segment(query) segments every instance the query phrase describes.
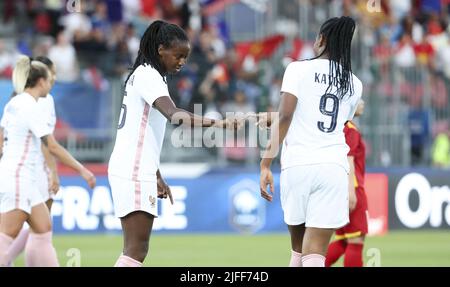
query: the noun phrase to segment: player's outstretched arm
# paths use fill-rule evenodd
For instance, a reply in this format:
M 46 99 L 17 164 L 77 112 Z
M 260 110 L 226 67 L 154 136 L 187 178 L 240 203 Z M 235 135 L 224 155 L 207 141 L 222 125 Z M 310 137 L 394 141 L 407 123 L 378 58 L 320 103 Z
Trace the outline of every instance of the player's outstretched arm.
M 202 117 L 189 112 L 183 109 L 177 108 L 171 98 L 167 96 L 156 99 L 154 103 L 155 108 L 159 111 L 173 124 L 182 125 L 192 127 L 213 127 L 233 129 L 238 129 L 244 125 L 245 118 L 230 118 L 223 120 L 216 120 Z
M 58 143 L 52 134 L 41 137 L 42 142 L 48 149 L 51 154 L 56 157 L 59 161 L 68 166 L 79 172 L 81 176 L 85 179 L 88 184 L 90 188 L 94 188 L 96 184 L 96 179 L 93 173 L 86 168 L 79 162 L 63 147 Z

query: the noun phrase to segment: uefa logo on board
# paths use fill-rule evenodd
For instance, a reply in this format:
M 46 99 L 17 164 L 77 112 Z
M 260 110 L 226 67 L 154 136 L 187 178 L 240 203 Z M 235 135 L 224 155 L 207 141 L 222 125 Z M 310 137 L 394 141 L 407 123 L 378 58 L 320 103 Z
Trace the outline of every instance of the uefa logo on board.
M 229 221 L 232 227 L 242 233 L 254 233 L 264 226 L 265 220 L 265 204 L 260 196 L 259 185 L 254 181 L 248 179 L 244 179 L 232 186 L 229 191 L 230 205 Z

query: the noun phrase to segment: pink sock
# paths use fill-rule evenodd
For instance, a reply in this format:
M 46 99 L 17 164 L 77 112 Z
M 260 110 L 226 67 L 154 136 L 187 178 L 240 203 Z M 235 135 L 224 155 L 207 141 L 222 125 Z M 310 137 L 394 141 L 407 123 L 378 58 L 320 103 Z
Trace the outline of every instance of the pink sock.
M 25 248 L 26 243 L 29 235 L 29 229 L 27 228 L 23 228 L 18 235 L 14 240 L 10 246 L 8 250 L 8 264 L 11 264 L 20 254 Z
M 25 248 L 25 261 L 27 267 L 59 267 L 59 265 L 57 257 L 56 252 L 52 244 L 52 231 L 44 233 L 39 234 L 31 232 Z
M 8 266 L 8 250 L 13 241 L 13 238 L 3 233 L 0 233 L 0 267 L 4 267 Z
M 308 254 L 310 255 L 306 255 L 302 256 L 302 266 L 305 267 L 325 267 L 325 257 L 319 254 Z
M 114 266 L 115 267 L 142 267 L 142 263 L 132 258 L 125 255 L 121 255 L 118 259 Z
M 289 267 L 302 267 L 302 254 L 297 252 L 293 250 L 291 250 L 291 257 L 289 265 Z

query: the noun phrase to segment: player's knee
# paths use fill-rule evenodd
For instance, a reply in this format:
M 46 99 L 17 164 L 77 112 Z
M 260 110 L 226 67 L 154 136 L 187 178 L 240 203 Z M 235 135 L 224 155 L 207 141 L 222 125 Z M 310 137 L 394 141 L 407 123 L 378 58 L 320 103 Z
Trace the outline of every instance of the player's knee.
M 34 224 L 30 227 L 34 233 L 40 233 L 38 234 L 50 232 L 52 231 L 52 225 L 50 221 L 46 222 L 41 222 L 38 224 Z
M 138 261 L 143 262 L 145 259 L 148 253 L 148 241 L 141 241 L 139 242 L 135 242 L 126 246 L 125 245 L 124 255 L 128 256 Z
M 350 244 L 363 244 L 364 242 L 364 238 L 366 237 L 362 236 L 358 236 L 360 237 L 351 238 L 347 239 L 347 242 Z
M 328 246 L 328 244 L 322 244 L 318 242 L 309 242 L 303 245 L 303 254 L 320 254 L 325 256 L 327 252 Z

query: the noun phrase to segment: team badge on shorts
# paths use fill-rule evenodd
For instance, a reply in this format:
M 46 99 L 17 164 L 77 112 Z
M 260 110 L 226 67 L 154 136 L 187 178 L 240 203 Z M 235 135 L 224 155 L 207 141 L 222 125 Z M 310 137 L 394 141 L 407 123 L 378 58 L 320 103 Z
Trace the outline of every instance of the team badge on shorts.
M 156 199 L 155 197 L 151 196 L 149 196 L 149 200 L 151 204 L 151 207 L 154 208 L 155 207 Z

